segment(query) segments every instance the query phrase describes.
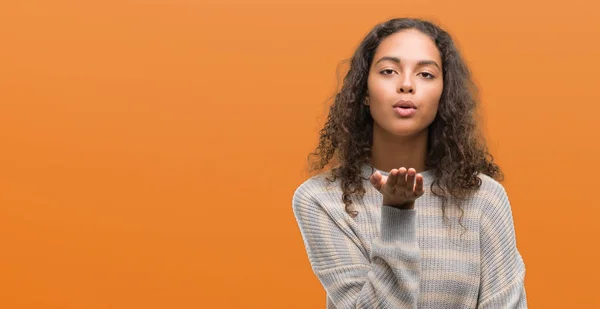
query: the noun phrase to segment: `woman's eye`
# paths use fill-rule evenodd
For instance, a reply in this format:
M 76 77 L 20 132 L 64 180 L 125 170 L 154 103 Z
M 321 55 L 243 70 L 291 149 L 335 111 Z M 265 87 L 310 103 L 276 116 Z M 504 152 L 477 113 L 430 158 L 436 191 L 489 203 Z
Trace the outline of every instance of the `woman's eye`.
M 430 73 L 426 72 L 425 72 L 424 72 L 420 73 L 420 74 L 427 79 L 431 79 L 435 77 Z
M 383 74 L 385 75 L 389 75 L 393 73 L 395 71 L 391 69 L 386 69 L 384 70 L 383 70 L 379 73 L 390 72 L 390 74 Z

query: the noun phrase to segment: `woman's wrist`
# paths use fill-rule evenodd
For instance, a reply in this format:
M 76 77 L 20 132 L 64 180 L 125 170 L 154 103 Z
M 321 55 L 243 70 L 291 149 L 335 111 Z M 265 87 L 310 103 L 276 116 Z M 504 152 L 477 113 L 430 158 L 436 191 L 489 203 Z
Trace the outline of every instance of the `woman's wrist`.
M 414 201 L 410 201 L 399 204 L 387 203 L 384 200 L 383 205 L 385 206 L 392 207 L 398 209 L 414 209 Z

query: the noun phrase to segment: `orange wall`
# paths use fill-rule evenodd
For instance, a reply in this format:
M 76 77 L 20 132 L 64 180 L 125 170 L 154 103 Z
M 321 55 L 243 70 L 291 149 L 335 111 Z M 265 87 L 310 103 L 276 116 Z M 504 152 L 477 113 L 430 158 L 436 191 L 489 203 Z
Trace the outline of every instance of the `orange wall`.
M 505 185 L 513 206 L 518 244 L 528 268 L 526 283 L 530 308 L 599 308 L 598 283 L 600 258 L 597 184 L 600 133 L 598 80 L 600 47 L 598 5 L 590 1 L 570 1 L 568 5 L 546 1 L 461 1 L 305 1 L 301 3 L 255 1 L 121 1 L 1 1 L 0 10 L 0 308 L 325 308 L 325 294 L 310 267 L 291 208 L 292 191 L 305 179 L 304 165 L 306 154 L 316 145 L 317 131 L 325 118 L 325 101 L 336 88 L 335 66 L 349 56 L 370 27 L 391 17 L 407 15 L 432 18 L 454 34 L 481 87 L 489 146 L 506 175 Z

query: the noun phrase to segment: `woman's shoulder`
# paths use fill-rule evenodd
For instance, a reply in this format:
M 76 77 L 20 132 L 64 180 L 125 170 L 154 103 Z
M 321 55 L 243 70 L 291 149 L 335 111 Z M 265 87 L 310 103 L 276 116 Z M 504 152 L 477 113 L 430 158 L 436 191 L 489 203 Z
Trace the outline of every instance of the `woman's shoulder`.
M 295 212 L 303 211 L 311 213 L 313 215 L 325 215 L 338 219 L 343 218 L 347 215 L 344 211 L 345 207 L 342 199 L 343 193 L 341 186 L 341 179 L 337 177 L 329 170 L 320 173 L 310 177 L 297 186 L 293 194 L 292 203 Z
M 300 197 L 305 199 L 316 198 L 322 195 L 327 195 L 338 192 L 340 187 L 340 180 L 333 175 L 331 171 L 325 171 L 319 173 L 315 175 L 310 176 L 297 186 L 294 192 L 294 198 Z
M 483 193 L 492 193 L 501 192 L 499 193 L 505 192 L 505 188 L 504 187 L 500 182 L 486 174 L 480 173 L 477 176 L 481 181 L 480 191 Z
M 479 204 L 482 213 L 491 212 L 511 212 L 509 199 L 505 187 L 498 181 L 488 175 L 480 173 L 478 177 L 481 181 L 481 185 L 474 196 L 474 202 Z

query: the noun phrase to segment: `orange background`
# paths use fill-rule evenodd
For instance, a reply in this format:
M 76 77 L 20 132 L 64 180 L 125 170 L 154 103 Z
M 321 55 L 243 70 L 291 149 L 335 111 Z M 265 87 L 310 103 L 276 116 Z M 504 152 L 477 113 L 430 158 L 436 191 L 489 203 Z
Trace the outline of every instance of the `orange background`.
M 316 145 L 317 133 L 325 118 L 327 99 L 335 92 L 337 63 L 349 57 L 364 35 L 377 23 L 399 16 L 425 17 L 441 24 L 453 35 L 471 67 L 482 94 L 485 132 L 491 151 L 507 176 L 504 184 L 512 203 L 519 248 L 527 266 L 526 285 L 530 308 L 600 308 L 597 289 L 600 266 L 598 188 L 600 142 L 598 75 L 600 71 L 600 9 L 591 1 L 517 1 L 485 3 L 481 1 L 305 1 L 300 4 L 277 1 L 126 1 L 1 1 L 0 12 L 0 308 L 325 308 L 325 293 L 312 272 L 290 205 L 294 189 L 308 176 L 304 171 L 306 154 Z

